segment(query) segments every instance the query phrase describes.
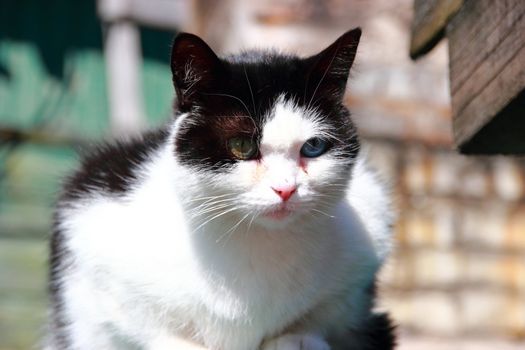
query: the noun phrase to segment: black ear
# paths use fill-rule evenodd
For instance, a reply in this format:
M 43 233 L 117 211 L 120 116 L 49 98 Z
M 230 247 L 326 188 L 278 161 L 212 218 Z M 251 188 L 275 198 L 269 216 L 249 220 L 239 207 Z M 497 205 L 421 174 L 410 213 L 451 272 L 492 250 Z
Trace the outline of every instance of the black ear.
M 361 34 L 361 28 L 356 28 L 345 33 L 341 36 L 332 44 L 318 54 L 306 59 L 306 64 L 308 72 L 307 81 L 307 90 L 306 98 L 311 101 L 322 97 L 339 101 L 343 98 L 350 69 L 353 63 Z
M 174 40 L 171 55 L 171 67 L 174 85 L 177 95 L 177 101 L 179 108 L 183 109 L 189 107 L 197 96 L 199 91 L 207 89 L 216 78 L 221 65 L 221 61 L 213 51 L 202 39 L 195 35 L 187 33 L 180 33 Z

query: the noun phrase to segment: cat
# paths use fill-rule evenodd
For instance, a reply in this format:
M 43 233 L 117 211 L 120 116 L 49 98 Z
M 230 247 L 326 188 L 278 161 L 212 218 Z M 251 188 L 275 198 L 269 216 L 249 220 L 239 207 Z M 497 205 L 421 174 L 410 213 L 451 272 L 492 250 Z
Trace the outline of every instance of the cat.
M 99 146 L 83 159 L 78 170 L 66 180 L 56 208 L 51 243 L 50 294 L 52 306 L 48 349 L 126 349 L 295 350 L 392 349 L 395 338 L 387 315 L 373 312 L 376 274 L 391 249 L 392 212 L 384 186 L 369 168 L 348 109 L 343 104 L 344 92 L 362 31 L 358 28 L 347 32 L 320 53 L 307 58 L 270 51 L 248 51 L 220 59 L 200 37 L 185 33 L 177 35 L 172 46 L 171 67 L 176 96 L 173 120 L 164 127 L 130 140 Z

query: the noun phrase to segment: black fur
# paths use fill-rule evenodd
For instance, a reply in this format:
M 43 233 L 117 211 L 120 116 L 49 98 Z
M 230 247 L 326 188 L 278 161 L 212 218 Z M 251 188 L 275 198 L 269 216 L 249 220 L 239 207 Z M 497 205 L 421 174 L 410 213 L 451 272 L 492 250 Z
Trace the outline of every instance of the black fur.
M 120 194 L 125 192 L 129 189 L 131 184 L 138 179 L 138 174 L 136 170 L 136 166 L 148 159 L 153 152 L 159 148 L 166 139 L 168 135 L 167 131 L 162 129 L 144 134 L 142 137 L 125 142 L 119 142 L 112 144 L 104 144 L 94 148 L 90 153 L 83 157 L 79 169 L 70 177 L 65 181 L 63 194 L 61 198 L 61 204 L 85 197 L 87 193 L 99 192 L 107 194 Z
M 387 313 L 380 313 L 378 314 L 373 314 L 367 322 L 363 330 L 364 344 L 363 350 L 393 350 L 396 346 L 395 328 Z
M 336 150 L 342 161 L 347 161 L 355 158 L 359 149 L 359 142 L 348 111 L 342 101 L 348 75 L 357 47 L 360 31 L 354 30 L 343 35 L 331 46 L 319 54 L 306 59 L 272 52 L 246 52 L 240 55 L 220 59 L 213 52 L 200 38 L 190 34 L 181 34 L 175 40 L 172 52 L 172 68 L 174 85 L 177 92 L 177 107 L 180 112 L 190 114 L 191 123 L 184 123 L 176 141 L 178 157 L 182 163 L 205 170 L 226 171 L 231 164 L 239 161 L 228 152 L 226 140 L 232 135 L 223 126 L 233 122 L 243 123 L 238 129 L 246 128 L 246 134 L 250 135 L 257 141 L 261 139 L 260 130 L 279 96 L 294 101 L 298 106 L 315 108 L 324 119 L 336 136 L 331 142 L 332 149 Z
M 360 331 L 363 339 L 362 343 L 364 344 L 363 350 L 390 350 L 395 348 L 396 342 L 395 326 L 387 313 L 372 313 Z M 366 292 L 370 295 L 374 303 L 375 303 L 377 296 L 378 290 L 377 281 L 372 282 Z
M 350 330 L 347 337 L 349 345 L 341 345 L 341 350 L 393 350 L 396 346 L 396 328 L 394 324 L 387 313 L 371 313 L 367 320 L 363 323 L 359 329 Z M 372 305 L 375 304 L 377 293 L 377 281 L 373 281 L 365 291 L 370 296 L 372 303 Z

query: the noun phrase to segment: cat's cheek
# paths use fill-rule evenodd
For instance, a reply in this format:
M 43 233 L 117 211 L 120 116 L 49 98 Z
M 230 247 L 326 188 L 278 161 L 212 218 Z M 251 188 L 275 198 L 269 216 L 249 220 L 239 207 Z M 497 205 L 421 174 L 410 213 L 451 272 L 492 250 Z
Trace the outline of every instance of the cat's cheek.
M 245 161 L 239 163 L 236 171 L 234 174 L 235 180 L 238 184 L 242 189 L 251 188 L 256 185 L 260 182 L 264 175 L 265 171 L 264 167 L 261 162 L 255 160 Z
M 257 160 L 258 161 L 253 161 L 255 168 L 253 175 L 253 183 L 256 184 L 260 183 L 266 173 L 266 167 L 262 162 Z
M 299 166 L 301 170 L 304 174 L 308 175 L 308 161 L 306 159 L 302 158 L 299 161 Z
M 342 185 L 348 182 L 351 173 L 338 163 L 336 159 L 325 157 L 327 158 L 319 158 L 311 161 L 308 166 L 307 182 L 310 188 L 314 190 L 314 192 L 323 192 L 330 191 L 336 188 L 336 184 Z M 326 184 L 331 184 L 327 188 Z
M 306 175 L 309 181 L 316 181 L 331 177 L 333 164 L 332 162 L 324 159 L 313 159 L 306 162 L 307 170 Z

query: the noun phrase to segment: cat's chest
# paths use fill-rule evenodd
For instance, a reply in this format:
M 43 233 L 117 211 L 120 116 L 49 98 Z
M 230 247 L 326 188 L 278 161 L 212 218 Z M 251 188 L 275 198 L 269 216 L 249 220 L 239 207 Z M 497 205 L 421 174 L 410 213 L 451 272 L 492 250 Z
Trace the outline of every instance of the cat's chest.
M 308 256 L 313 251 L 303 247 L 304 252 L 295 244 L 295 249 L 290 251 L 286 248 L 287 243 L 282 242 L 277 248 L 273 242 L 259 241 L 247 247 L 234 246 L 236 251 L 225 250 L 207 254 L 205 259 L 200 261 L 199 274 L 202 283 L 200 288 L 194 291 L 200 306 L 194 309 L 193 319 L 199 333 L 208 334 L 210 339 L 233 332 L 245 336 L 235 340 L 245 344 L 227 344 L 227 349 L 250 349 L 249 342 L 256 343 L 265 337 L 280 331 L 293 323 L 317 304 L 322 292 L 321 284 L 329 285 L 327 274 L 322 272 L 327 266 L 322 266 L 323 262 Z M 317 252 L 317 259 L 321 252 Z
M 316 302 L 323 285 L 329 288 L 331 284 L 331 274 L 327 274 L 336 258 L 330 257 L 331 243 L 326 241 L 307 245 L 299 243 L 304 241 L 290 233 L 288 238 L 285 232 L 275 232 L 270 236 L 263 234 L 257 238 L 257 232 L 253 232 L 253 237 L 227 247 L 217 247 L 213 249 L 203 249 L 206 253 L 199 257 L 200 275 L 205 287 L 201 289 L 201 298 L 206 301 L 209 308 L 214 311 L 226 311 L 225 317 L 239 318 L 253 322 L 275 322 L 280 319 L 293 318 L 303 313 Z

